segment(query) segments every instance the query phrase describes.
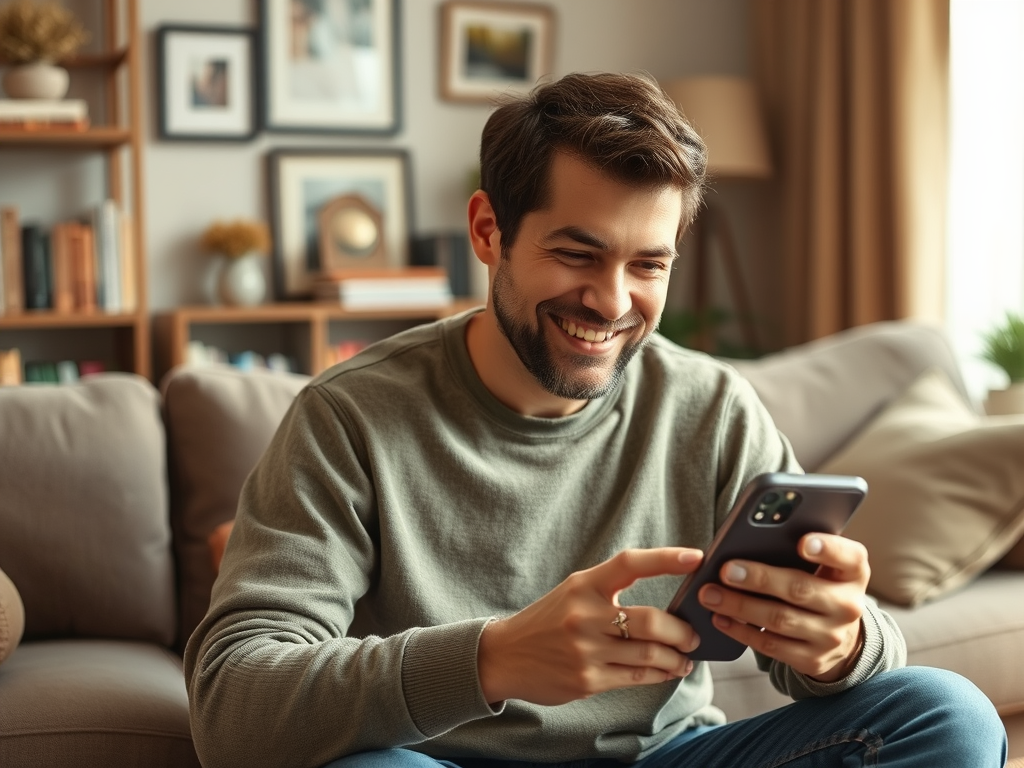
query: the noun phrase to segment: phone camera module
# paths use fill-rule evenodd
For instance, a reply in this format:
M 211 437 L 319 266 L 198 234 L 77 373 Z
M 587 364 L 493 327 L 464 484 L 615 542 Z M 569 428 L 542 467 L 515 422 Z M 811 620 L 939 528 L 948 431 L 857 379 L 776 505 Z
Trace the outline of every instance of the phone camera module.
M 794 491 L 786 491 L 781 494 L 770 492 L 766 494 L 756 508 L 752 516 L 754 522 L 763 525 L 781 525 L 787 521 L 801 500 L 800 495 Z

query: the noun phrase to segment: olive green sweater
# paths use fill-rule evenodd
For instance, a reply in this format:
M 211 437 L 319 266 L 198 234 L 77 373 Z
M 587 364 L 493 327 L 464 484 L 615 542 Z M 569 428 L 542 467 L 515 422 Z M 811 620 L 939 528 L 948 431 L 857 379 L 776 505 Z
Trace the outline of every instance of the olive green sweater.
M 318 377 L 299 395 L 242 492 L 236 523 L 206 617 L 189 642 L 185 660 L 195 743 L 205 768 L 228 766 L 317 766 L 349 753 L 404 745 L 437 756 L 504 756 L 537 761 L 561 761 L 601 755 L 632 761 L 694 724 L 724 722 L 712 701 L 712 684 L 706 663 L 681 681 L 618 690 L 560 706 L 540 706 L 513 699 L 494 709 L 484 700 L 477 676 L 477 640 L 489 618 L 510 615 L 546 593 L 572 572 L 598 564 L 624 548 L 678 545 L 705 548 L 746 481 L 763 471 L 799 471 L 791 451 L 747 383 L 728 366 L 655 337 L 631 363 L 616 390 L 566 418 L 521 417 L 498 402 L 477 378 L 465 345 L 466 314 L 393 336 Z M 903 662 L 903 641 L 888 616 L 870 604 L 864 619 L 866 642 L 860 662 L 847 679 L 825 686 L 762 658 L 777 687 L 797 698 L 835 692 Z M 642 580 L 621 596 L 623 604 L 668 605 L 680 577 Z

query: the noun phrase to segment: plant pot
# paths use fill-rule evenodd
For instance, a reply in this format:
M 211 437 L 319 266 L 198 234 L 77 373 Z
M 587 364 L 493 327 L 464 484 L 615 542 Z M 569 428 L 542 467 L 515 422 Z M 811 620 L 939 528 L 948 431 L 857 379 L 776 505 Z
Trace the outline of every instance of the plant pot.
M 35 63 L 19 65 L 8 68 L 3 77 L 2 83 L 5 94 L 12 99 L 33 99 L 58 100 L 64 98 L 69 86 L 69 75 L 66 69 L 46 62 L 35 62 Z
M 266 296 L 266 281 L 261 260 L 257 253 L 250 253 L 236 258 L 228 259 L 221 270 L 218 279 L 218 291 L 220 299 L 227 305 L 250 306 L 260 304 Z
M 987 399 L 984 404 L 985 412 L 991 416 L 1024 414 L 1024 382 L 1017 382 L 1009 385 L 1005 390 L 990 390 Z

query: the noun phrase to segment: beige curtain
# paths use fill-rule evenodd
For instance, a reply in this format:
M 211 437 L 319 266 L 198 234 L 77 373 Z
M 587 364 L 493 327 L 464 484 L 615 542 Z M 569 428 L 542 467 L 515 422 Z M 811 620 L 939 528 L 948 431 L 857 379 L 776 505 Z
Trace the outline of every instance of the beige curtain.
M 791 345 L 873 321 L 912 317 L 935 320 L 942 318 L 947 166 L 949 0 L 753 0 L 756 74 L 765 100 L 782 187 L 783 229 L 781 309 L 785 344 Z

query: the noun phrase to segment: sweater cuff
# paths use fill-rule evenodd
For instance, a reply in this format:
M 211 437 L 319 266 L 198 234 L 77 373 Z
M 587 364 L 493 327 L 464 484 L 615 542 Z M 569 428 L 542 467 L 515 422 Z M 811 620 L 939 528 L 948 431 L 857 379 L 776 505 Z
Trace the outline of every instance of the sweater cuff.
M 492 619 L 484 618 L 419 629 L 412 633 L 406 645 L 402 663 L 402 681 L 405 700 L 412 722 L 426 738 L 436 737 L 466 722 L 500 714 L 503 708 L 493 709 L 485 699 L 479 681 L 477 661 L 480 636 L 484 628 Z

